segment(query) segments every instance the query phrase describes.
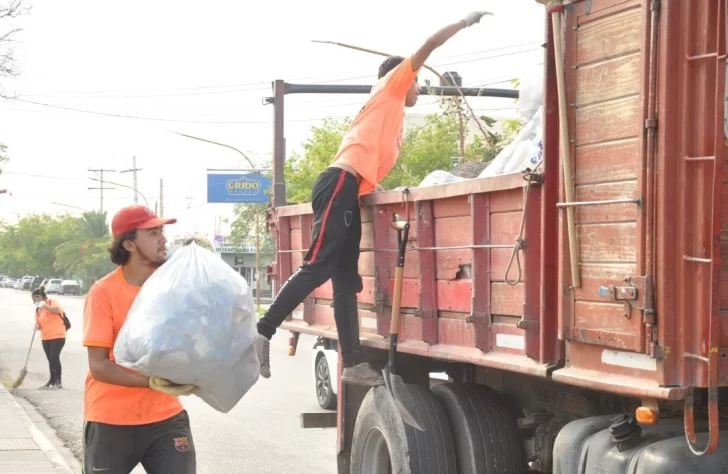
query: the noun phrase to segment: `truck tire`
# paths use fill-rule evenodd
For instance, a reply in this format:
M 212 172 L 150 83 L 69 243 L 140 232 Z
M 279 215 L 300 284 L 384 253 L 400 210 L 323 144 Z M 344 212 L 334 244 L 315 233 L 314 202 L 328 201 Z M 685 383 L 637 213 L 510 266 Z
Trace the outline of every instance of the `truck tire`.
M 436 386 L 433 391 L 440 400 L 448 417 L 454 442 L 459 474 L 522 474 L 526 470 L 524 449 L 515 419 L 504 405 L 499 400 L 495 393 L 483 386 L 472 384 L 449 383 Z
M 358 474 L 456 474 L 457 470 L 452 437 L 446 415 L 435 396 L 428 390 L 419 386 L 407 385 L 424 428 L 424 433 L 404 423 L 390 394 L 384 386 L 375 387 L 367 393 L 358 411 L 352 439 L 350 473 Z

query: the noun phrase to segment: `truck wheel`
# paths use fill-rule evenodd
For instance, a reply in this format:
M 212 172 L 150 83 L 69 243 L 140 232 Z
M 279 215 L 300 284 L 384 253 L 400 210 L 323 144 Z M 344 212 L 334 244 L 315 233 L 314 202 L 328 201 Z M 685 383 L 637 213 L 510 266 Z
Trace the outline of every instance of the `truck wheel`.
M 459 474 L 522 474 L 525 470 L 525 454 L 516 421 L 507 409 L 498 399 L 495 393 L 480 385 L 470 384 L 449 383 L 436 386 L 433 391 L 440 400 L 448 417 L 454 442 Z
M 317 357 L 315 374 L 316 388 L 316 395 L 319 406 L 324 409 L 331 410 L 336 408 L 337 400 L 333 393 L 331 375 L 327 360 L 325 355 L 321 354 Z
M 447 418 L 436 397 L 428 390 L 419 386 L 407 385 L 425 431 L 421 432 L 404 423 L 390 394 L 384 386 L 375 387 L 368 392 L 359 408 L 353 434 L 351 452 L 351 474 L 456 474 L 455 452 Z

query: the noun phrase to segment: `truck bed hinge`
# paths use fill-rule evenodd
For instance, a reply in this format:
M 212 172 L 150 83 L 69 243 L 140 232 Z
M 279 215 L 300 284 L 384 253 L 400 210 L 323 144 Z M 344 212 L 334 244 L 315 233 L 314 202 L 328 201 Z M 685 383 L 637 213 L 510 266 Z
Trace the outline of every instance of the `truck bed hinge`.
M 652 279 L 652 275 L 638 276 L 628 277 L 624 279 L 626 285 L 622 286 L 611 285 L 607 286 L 601 286 L 598 294 L 602 297 L 609 298 L 615 301 L 624 303 L 624 311 L 623 316 L 627 319 L 631 319 L 631 310 L 636 309 L 644 312 L 644 323 L 649 324 L 655 324 L 655 315 L 653 303 L 654 299 Z

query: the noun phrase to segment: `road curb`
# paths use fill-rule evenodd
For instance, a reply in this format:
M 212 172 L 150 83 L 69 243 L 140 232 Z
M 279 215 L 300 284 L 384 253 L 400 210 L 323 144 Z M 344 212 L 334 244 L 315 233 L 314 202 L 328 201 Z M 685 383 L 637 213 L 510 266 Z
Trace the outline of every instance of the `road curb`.
M 65 470 L 71 474 L 73 470 L 53 444 L 41 431 L 30 418 L 25 410 L 5 387 L 4 385 L 0 384 L 0 406 L 4 405 L 13 408 L 16 412 L 17 416 L 22 419 L 25 426 L 32 439 L 47 458 L 56 468 Z

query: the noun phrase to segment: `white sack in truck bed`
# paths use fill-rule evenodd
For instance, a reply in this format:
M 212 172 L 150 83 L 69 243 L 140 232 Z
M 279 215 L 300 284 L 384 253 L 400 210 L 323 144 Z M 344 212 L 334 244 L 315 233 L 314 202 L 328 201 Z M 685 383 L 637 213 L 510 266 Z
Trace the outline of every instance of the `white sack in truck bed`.
M 193 243 L 180 249 L 148 279 L 134 301 L 114 347 L 114 355 L 118 364 L 138 371 L 148 376 L 162 377 L 178 384 L 193 384 L 200 388 L 194 393 L 218 411 L 229 412 L 256 382 L 259 376 L 259 364 L 253 344 L 256 327 L 251 290 L 243 277 L 213 253 Z

